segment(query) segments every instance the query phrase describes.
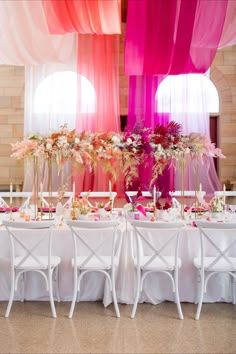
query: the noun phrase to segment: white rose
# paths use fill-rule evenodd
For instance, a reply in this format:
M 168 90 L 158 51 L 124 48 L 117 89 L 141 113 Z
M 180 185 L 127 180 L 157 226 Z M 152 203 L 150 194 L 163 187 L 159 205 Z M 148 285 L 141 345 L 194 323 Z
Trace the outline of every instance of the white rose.
M 119 137 L 114 135 L 112 138 L 112 140 L 115 144 L 119 144 L 120 142 L 120 138 Z
M 52 148 L 52 145 L 49 143 L 46 144 L 46 149 L 49 150 L 53 149 Z

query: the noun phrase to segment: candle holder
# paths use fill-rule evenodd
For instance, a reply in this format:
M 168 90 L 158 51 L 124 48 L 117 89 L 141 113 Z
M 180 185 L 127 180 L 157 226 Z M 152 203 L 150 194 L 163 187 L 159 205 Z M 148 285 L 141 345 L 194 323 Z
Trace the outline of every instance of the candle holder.
M 185 200 L 184 196 L 185 197 L 184 193 L 185 187 L 185 161 L 183 158 L 181 161 L 181 218 L 184 219 L 184 208 Z
M 33 180 L 34 178 L 33 189 L 33 198 L 35 207 L 34 210 L 34 218 L 36 221 L 36 219 L 38 215 L 38 200 L 39 182 L 39 175 L 38 177 L 39 171 L 39 166 L 38 157 L 35 157 L 34 155 L 34 167 L 33 169 L 34 173 Z
M 40 215 L 42 221 L 43 219 L 44 214 L 43 211 L 43 201 L 41 197 L 40 202 Z
M 113 207 L 113 200 L 111 199 L 109 200 L 110 206 L 110 213 L 112 213 Z
M 49 212 L 49 220 L 52 220 L 53 218 L 52 210 L 53 206 L 52 199 L 52 158 L 53 157 L 49 156 L 48 161 L 48 196 Z
M 156 206 L 154 206 L 153 215 L 154 220 L 156 221 L 157 219 L 157 210 Z
M 73 220 L 77 220 L 78 210 L 79 202 L 75 199 L 74 201 L 73 199 L 71 214 L 71 219 Z
M 13 221 L 13 217 L 12 210 L 13 206 L 12 205 L 12 201 L 10 204 L 10 218 L 8 218 L 12 221 Z

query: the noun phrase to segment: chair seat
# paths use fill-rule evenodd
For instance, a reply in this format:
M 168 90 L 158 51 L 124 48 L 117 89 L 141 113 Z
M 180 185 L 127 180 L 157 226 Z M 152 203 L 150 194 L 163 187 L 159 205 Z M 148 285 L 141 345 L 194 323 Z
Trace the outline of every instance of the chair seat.
M 233 268 L 225 259 L 222 258 L 212 267 L 208 270 L 211 271 L 221 272 L 228 271 L 236 271 L 236 258 L 234 257 L 228 257 L 228 258 L 231 262 L 233 264 Z M 213 261 L 216 258 L 214 257 L 204 257 L 204 269 L 206 270 Z M 196 268 L 201 269 L 201 258 L 199 257 L 195 257 L 197 258 L 194 258 L 193 262 Z
M 104 264 L 97 258 L 95 257 L 91 258 L 84 266 L 81 266 L 83 262 L 87 259 L 87 256 L 78 256 L 77 259 L 77 268 L 82 269 L 88 269 L 90 270 L 95 269 L 93 270 L 100 269 L 111 269 L 111 257 L 109 256 L 101 256 L 99 257 L 103 260 Z M 119 257 L 114 257 L 114 265 L 117 266 L 119 261 L 118 258 Z M 74 257 L 72 260 L 72 266 L 74 266 Z
M 164 256 L 166 257 L 162 257 L 165 259 L 169 266 L 166 265 L 161 259 L 157 258 L 154 259 L 151 263 L 146 266 L 145 265 L 145 270 L 152 270 L 167 271 L 174 270 L 175 266 L 175 258 L 171 256 Z M 140 261 L 140 265 L 141 269 L 144 269 L 144 265 L 148 262 L 151 257 L 152 256 L 143 256 Z M 180 268 L 182 263 L 180 258 L 177 259 L 177 264 L 178 268 Z M 135 267 L 137 267 L 137 260 L 136 258 L 134 259 Z
M 33 258 L 32 257 L 28 257 L 19 267 L 18 264 L 22 261 L 23 257 L 16 257 L 14 260 L 14 267 L 17 267 L 17 269 L 30 269 L 34 270 L 39 269 L 48 269 L 48 257 L 46 256 L 40 256 L 36 257 L 38 258 L 42 265 L 42 266 Z M 57 256 L 52 256 L 51 258 L 51 262 L 52 268 L 54 268 L 60 264 L 61 260 L 61 258 Z

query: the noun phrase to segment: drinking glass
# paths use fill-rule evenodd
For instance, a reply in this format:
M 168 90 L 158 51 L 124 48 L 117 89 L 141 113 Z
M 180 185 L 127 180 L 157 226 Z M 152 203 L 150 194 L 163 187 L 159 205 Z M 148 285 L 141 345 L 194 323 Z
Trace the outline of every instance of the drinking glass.
M 229 206 L 228 204 L 229 210 L 230 208 L 231 213 L 235 213 L 236 209 L 236 205 L 232 204 L 230 204 Z

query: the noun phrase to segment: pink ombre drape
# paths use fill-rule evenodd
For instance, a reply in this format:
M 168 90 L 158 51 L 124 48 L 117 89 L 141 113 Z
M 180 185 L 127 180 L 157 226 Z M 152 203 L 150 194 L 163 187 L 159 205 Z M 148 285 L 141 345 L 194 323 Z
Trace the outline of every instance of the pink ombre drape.
M 84 130 L 92 132 L 120 131 L 119 106 L 119 36 L 114 34 L 121 34 L 121 25 L 120 0 L 59 0 L 49 0 L 44 3 L 44 9 L 49 29 L 51 33 L 58 33 L 77 32 L 77 61 L 78 83 L 78 106 L 76 122 L 76 130 L 79 132 Z M 108 190 L 108 176 L 101 170 L 101 166 L 97 166 L 93 171 L 86 170 L 84 174 L 75 177 L 76 187 L 76 192 L 91 190 Z M 85 107 L 83 104 L 81 84 L 84 77 L 94 89 L 94 97 Z
M 231 46 L 236 44 L 236 1 L 234 0 L 229 0 L 228 3 L 226 15 L 222 34 L 219 45 L 219 49 L 227 46 Z
M 82 35 L 78 34 L 77 65 L 77 72 L 88 80 L 93 87 L 95 92 L 95 100 L 90 103 L 87 107 L 83 107 L 81 98 L 80 79 L 78 90 L 78 106 L 76 124 L 76 130 L 79 132 L 86 130 L 92 132 L 103 132 L 120 131 L 119 85 L 119 35 Z M 80 191 L 95 190 L 99 191 L 108 190 L 108 184 L 110 176 L 105 173 L 101 170 L 101 166 L 97 166 L 92 172 L 87 170 L 83 177 L 76 176 L 76 191 Z M 123 187 L 122 181 L 117 187 L 118 193 Z
M 86 34 L 96 33 L 97 34 L 116 34 L 121 33 L 121 7 L 120 0 L 48 0 L 46 1 L 42 1 L 49 29 L 51 33 L 61 33 L 76 32 Z
M 128 3 L 128 14 L 125 44 L 125 72 L 129 75 L 174 74 L 197 72 L 202 73 L 206 72 L 210 66 L 214 57 L 219 44 L 224 24 L 228 1 L 210 0 L 212 1 L 190 0 L 167 0 L 163 1 L 149 0 L 130 0 Z
M 80 93 L 81 93 L 80 86 L 78 91 L 79 95 L 78 100 L 78 111 L 76 129 L 79 131 L 87 130 L 93 132 L 99 132 L 120 131 L 119 89 L 119 35 L 113 35 L 109 36 L 105 35 L 78 35 L 77 54 L 77 72 L 87 78 L 94 88 L 96 97 L 95 102 L 91 102 L 91 106 L 82 109 L 81 106 L 82 105 Z

